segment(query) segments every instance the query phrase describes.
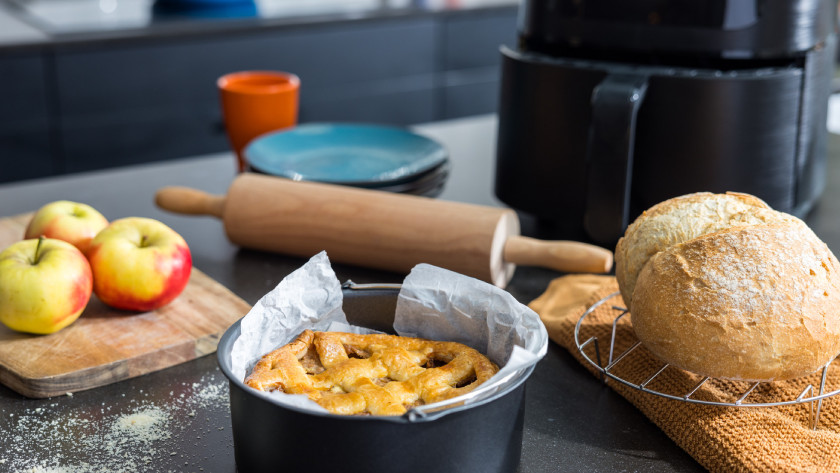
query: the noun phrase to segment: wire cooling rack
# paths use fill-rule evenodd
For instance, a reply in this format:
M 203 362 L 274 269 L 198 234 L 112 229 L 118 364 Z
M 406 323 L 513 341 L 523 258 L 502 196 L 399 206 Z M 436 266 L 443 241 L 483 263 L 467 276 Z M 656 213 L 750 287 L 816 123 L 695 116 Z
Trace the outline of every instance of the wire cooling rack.
M 620 292 L 614 292 L 595 303 L 584 312 L 576 324 L 574 335 L 577 348 L 586 361 L 600 372 L 601 379 L 605 382 L 613 380 L 643 392 L 679 401 L 709 405 L 739 407 L 768 407 L 810 403 L 809 417 L 812 430 L 817 430 L 823 400 L 840 393 L 840 386 L 826 386 L 828 369 L 836 359 L 832 359 L 822 369 L 819 385 L 809 384 L 794 398 L 782 399 L 776 402 L 751 402 L 750 397 L 761 385 L 771 384 L 764 382 L 724 383 L 733 390 L 727 393 L 732 401 L 711 401 L 694 397 L 700 388 L 710 382 L 714 382 L 716 378 L 704 377 L 686 392 L 680 395 L 660 391 L 649 387 L 671 365 L 666 363 L 654 370 L 640 383 L 628 381 L 615 373 L 615 368 L 621 364 L 632 364 L 635 356 L 640 353 L 641 342 L 637 341 L 620 353 L 616 353 L 616 334 L 619 323 L 629 312 L 626 308 L 615 305 L 608 306 L 616 312 L 610 335 L 607 363 L 603 363 L 599 338 L 594 335 L 581 342 L 581 328 L 584 322 L 593 311 L 618 296 Z M 586 352 L 585 348 L 590 345 L 594 348 L 595 360 Z

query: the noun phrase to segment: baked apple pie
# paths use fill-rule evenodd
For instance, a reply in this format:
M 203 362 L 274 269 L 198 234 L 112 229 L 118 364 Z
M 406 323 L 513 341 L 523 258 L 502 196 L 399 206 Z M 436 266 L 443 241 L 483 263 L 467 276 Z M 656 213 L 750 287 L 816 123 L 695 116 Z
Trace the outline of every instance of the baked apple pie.
M 345 415 L 400 415 L 413 407 L 449 399 L 469 392 L 498 372 L 498 367 L 480 352 L 463 344 L 381 334 L 364 335 L 338 332 L 315 332 L 306 329 L 294 341 L 263 356 L 246 379 L 245 384 L 262 391 L 279 391 L 291 394 L 304 394 L 330 412 Z

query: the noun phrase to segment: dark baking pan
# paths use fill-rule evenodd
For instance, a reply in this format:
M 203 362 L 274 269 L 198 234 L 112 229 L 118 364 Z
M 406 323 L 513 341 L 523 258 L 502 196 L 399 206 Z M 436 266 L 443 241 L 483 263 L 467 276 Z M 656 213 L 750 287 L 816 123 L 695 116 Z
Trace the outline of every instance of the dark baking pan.
M 232 375 L 230 352 L 241 326 L 236 322 L 223 335 L 218 346 L 217 356 L 221 369 L 230 381 L 230 402 L 235 458 L 239 473 L 288 471 L 327 472 L 448 472 L 473 473 L 514 472 L 519 464 L 522 445 L 525 391 L 525 381 L 534 369 L 529 368 L 491 396 L 472 404 L 421 415 L 408 414 L 397 417 L 347 416 L 315 413 L 283 405 L 261 396 Z M 349 321 L 353 324 L 393 333 L 392 327 L 399 285 L 359 285 L 345 284 L 343 307 Z

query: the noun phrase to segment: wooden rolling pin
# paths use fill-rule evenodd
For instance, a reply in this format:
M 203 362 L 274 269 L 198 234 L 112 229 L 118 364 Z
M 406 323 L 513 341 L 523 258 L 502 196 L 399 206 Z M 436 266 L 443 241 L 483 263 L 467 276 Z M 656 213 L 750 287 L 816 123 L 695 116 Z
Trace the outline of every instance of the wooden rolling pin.
M 515 212 L 509 209 L 439 200 L 425 197 L 327 184 L 298 181 L 244 172 L 234 179 L 225 197 L 183 187 L 165 187 L 156 192 L 155 202 L 162 209 L 182 214 L 215 216 L 222 220 L 228 240 L 243 247 L 294 255 L 308 258 L 325 249 L 332 261 L 360 266 L 407 273 L 418 263 L 428 263 L 487 281 L 504 288 L 512 276 L 516 264 L 546 267 L 564 272 L 583 272 L 602 273 L 610 270 L 613 262 L 612 252 L 596 246 L 572 241 L 543 241 L 519 235 L 519 221 Z

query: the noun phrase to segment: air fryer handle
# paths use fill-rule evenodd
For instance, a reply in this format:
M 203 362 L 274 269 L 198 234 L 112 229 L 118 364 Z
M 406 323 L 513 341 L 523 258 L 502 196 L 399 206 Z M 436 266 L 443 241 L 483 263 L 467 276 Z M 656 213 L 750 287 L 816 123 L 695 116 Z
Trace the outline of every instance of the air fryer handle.
M 633 157 L 637 113 L 647 90 L 647 76 L 624 73 L 608 74 L 594 89 L 592 95 L 592 120 L 590 125 L 587 150 L 586 205 L 584 216 L 584 228 L 590 238 L 601 245 L 613 246 L 623 234 L 628 224 Z

